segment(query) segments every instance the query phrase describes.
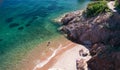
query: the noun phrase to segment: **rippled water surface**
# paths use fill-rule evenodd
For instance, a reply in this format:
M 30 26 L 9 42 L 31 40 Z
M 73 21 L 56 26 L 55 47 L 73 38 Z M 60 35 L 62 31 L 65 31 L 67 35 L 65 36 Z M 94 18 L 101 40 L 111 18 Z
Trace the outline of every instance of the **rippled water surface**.
M 37 45 L 42 42 L 52 38 L 60 35 L 57 29 L 60 26 L 52 22 L 52 20 L 61 14 L 65 13 L 66 12 L 73 11 L 78 9 L 82 9 L 85 8 L 85 7 L 89 1 L 90 0 L 0 0 L 0 70 L 12 70 L 11 67 L 14 67 L 24 56 L 27 52 L 28 51 L 32 49 Z

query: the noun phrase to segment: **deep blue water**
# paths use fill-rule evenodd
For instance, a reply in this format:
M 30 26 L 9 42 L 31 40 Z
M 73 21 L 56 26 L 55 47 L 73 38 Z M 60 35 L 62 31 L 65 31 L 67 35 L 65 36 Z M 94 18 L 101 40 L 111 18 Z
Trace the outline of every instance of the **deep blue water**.
M 59 26 L 59 25 L 52 22 L 52 18 L 53 19 L 64 13 L 76 10 L 85 8 L 86 6 L 89 2 L 89 0 L 0 0 L 0 70 L 11 70 L 11 67 L 14 67 L 14 63 L 15 64 L 21 60 L 23 56 L 28 52 L 26 51 L 33 49 L 37 45 L 42 42 L 60 35 L 57 29 Z

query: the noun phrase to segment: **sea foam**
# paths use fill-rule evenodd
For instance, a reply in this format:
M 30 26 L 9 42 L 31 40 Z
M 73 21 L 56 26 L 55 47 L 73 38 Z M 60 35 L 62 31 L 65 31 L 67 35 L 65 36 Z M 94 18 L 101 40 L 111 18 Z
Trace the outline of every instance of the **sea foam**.
M 47 64 L 56 54 L 58 50 L 61 50 L 59 49 L 63 46 L 62 45 L 61 43 L 58 48 L 54 51 L 52 55 L 44 61 L 37 64 L 33 69 L 33 70 L 37 70 L 35 69 L 40 68 Z

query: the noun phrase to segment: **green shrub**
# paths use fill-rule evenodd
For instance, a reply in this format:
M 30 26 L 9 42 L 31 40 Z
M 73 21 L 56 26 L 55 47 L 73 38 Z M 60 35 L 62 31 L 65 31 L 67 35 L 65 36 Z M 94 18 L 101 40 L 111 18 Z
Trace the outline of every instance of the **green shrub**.
M 105 1 L 94 1 L 96 2 L 89 3 L 85 12 L 86 16 L 89 17 L 96 16 L 101 13 L 108 12 L 109 10 L 108 5 L 107 7 L 107 2 Z
M 120 1 L 119 0 L 115 0 L 115 6 L 119 11 L 120 9 Z

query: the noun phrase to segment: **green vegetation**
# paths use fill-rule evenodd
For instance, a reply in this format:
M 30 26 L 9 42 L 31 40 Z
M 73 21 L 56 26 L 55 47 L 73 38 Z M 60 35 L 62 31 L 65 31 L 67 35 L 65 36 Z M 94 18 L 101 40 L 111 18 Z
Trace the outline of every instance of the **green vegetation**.
M 115 6 L 119 11 L 120 9 L 120 1 L 119 0 L 115 0 Z
M 94 2 L 93 2 L 89 4 L 88 5 L 86 10 L 85 13 L 87 17 L 91 17 L 96 16 L 101 13 L 108 12 L 109 10 L 108 6 L 107 5 L 107 1 L 96 1 Z

